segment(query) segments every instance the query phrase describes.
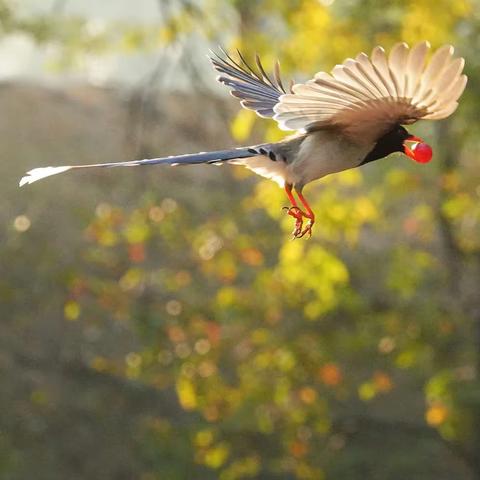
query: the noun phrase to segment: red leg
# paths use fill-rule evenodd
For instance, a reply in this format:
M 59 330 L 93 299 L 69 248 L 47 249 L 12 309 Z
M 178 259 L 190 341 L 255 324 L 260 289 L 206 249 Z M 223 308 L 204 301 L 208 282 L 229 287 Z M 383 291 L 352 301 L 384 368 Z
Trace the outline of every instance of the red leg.
M 306 213 L 302 214 L 308 219 L 308 223 L 304 230 L 296 237 L 298 238 L 302 237 L 307 234 L 310 238 L 312 234 L 312 228 L 315 222 L 315 215 L 301 191 L 301 189 L 295 189 L 298 197 L 305 209 Z
M 287 183 L 285 186 L 285 190 L 290 202 L 292 206 L 290 207 L 284 207 L 289 215 L 295 218 L 295 228 L 292 233 L 294 238 L 298 238 L 304 235 L 306 233 L 302 233 L 303 221 L 303 217 L 311 218 L 303 212 L 298 206 L 297 202 L 292 192 L 292 185 Z

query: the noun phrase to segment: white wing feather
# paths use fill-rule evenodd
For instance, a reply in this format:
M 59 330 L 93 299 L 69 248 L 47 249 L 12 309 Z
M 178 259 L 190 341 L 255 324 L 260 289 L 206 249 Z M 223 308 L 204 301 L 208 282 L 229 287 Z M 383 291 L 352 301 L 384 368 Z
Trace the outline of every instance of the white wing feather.
M 318 72 L 313 79 L 303 84 L 294 85 L 290 94 L 281 95 L 279 102 L 274 108 L 275 118 L 283 130 L 312 130 L 322 128 L 339 127 L 345 133 L 361 143 L 374 141 L 396 124 L 410 124 L 420 119 L 442 119 L 450 115 L 458 106 L 458 100 L 466 85 L 467 77 L 462 74 L 464 63 L 463 58 L 453 58 L 454 48 L 447 44 L 438 49 L 426 63 L 426 57 L 431 45 L 426 42 L 422 42 L 409 49 L 408 45 L 402 42 L 395 45 L 388 56 L 382 47 L 374 47 L 370 58 L 363 52 L 354 59 L 349 58 L 340 65 L 335 66 L 330 74 Z

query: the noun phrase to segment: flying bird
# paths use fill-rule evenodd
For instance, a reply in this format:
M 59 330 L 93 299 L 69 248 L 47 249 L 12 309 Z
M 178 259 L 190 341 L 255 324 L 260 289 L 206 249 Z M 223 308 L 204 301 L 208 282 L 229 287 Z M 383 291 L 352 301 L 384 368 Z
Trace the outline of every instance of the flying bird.
M 438 120 L 446 118 L 455 111 L 468 79 L 463 73 L 464 58 L 454 58 L 454 47 L 445 44 L 428 57 L 430 46 L 426 41 L 409 48 L 406 43 L 396 43 L 388 55 L 380 45 L 374 48 L 370 56 L 362 53 L 335 66 L 330 73 L 319 72 L 309 81 L 285 87 L 280 75 L 279 62 L 275 64 L 273 73 L 268 76 L 257 54 L 255 58 L 256 68 L 251 66 L 239 51 L 237 59 L 222 50 L 219 54 L 213 53 L 210 60 L 218 74 L 217 80 L 231 89 L 231 94 L 239 99 L 244 108 L 255 111 L 259 116 L 276 120 L 280 128 L 295 133 L 278 142 L 217 151 L 114 163 L 36 168 L 28 172 L 20 181 L 20 186 L 73 169 L 150 165 L 213 164 L 224 163 L 241 164 L 262 176 L 276 181 L 285 191 L 290 203 L 286 209 L 295 222 L 293 237 L 311 236 L 315 215 L 302 192 L 305 185 L 330 174 L 361 166 L 399 151 L 418 163 L 428 163 L 432 157 L 432 148 L 420 138 L 409 133 L 403 125 L 410 125 L 421 119 Z

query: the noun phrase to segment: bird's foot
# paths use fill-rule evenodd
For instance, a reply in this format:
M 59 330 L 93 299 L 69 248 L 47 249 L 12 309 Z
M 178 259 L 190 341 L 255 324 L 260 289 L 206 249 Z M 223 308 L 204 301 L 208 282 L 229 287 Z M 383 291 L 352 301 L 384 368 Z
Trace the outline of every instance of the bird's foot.
M 300 209 L 300 208 L 296 206 L 291 207 L 283 207 L 283 209 L 287 211 L 288 215 L 292 216 L 295 220 L 295 225 L 294 229 L 292 233 L 293 238 L 300 238 L 307 234 L 311 237 L 311 220 L 305 228 L 303 228 L 303 219 L 307 217 L 308 218 L 307 214 Z
M 305 236 L 311 237 L 312 233 L 312 228 L 315 221 L 315 215 L 313 211 L 304 196 L 303 197 L 301 186 L 295 187 L 298 198 L 305 209 L 305 211 L 300 209 L 297 204 L 297 202 L 292 192 L 293 185 L 289 183 L 285 183 L 285 190 L 292 206 L 290 207 L 284 207 L 288 214 L 295 219 L 295 227 L 292 233 L 294 238 L 301 238 Z M 303 226 L 304 219 L 309 219 L 307 224 L 304 228 Z
M 292 232 L 292 238 L 294 239 L 303 237 L 302 236 L 303 220 L 301 219 L 297 219 L 295 223 L 295 227 L 293 231 Z
M 305 228 L 295 235 L 294 234 L 294 238 L 301 238 L 305 236 L 307 236 L 307 238 L 310 238 L 312 235 L 312 229 L 314 224 L 314 220 L 310 218 L 309 219 L 307 225 L 306 224 Z

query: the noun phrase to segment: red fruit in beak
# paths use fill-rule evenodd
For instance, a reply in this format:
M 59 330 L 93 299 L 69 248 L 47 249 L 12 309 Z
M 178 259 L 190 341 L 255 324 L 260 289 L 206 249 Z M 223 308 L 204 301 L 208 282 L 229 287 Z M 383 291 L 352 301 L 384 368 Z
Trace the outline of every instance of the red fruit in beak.
M 405 141 L 415 142 L 410 149 L 407 145 L 404 145 L 404 153 L 415 161 L 419 163 L 428 163 L 432 158 L 432 148 L 427 144 L 423 142 L 423 140 L 418 137 L 412 135 Z
M 433 155 L 432 149 L 428 144 L 424 143 L 418 143 L 412 146 L 414 157 L 413 159 L 419 163 L 428 163 L 432 158 L 432 153 Z

